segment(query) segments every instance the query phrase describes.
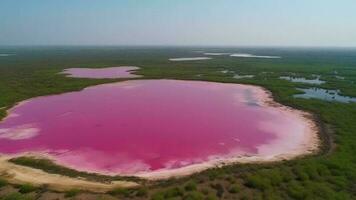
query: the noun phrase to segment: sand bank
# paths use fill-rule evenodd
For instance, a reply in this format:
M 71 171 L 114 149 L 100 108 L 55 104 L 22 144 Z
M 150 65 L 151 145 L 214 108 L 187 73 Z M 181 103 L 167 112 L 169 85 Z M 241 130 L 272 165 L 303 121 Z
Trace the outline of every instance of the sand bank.
M 76 189 L 88 191 L 101 193 L 106 192 L 119 187 L 126 187 L 124 188 L 132 187 L 136 187 L 139 185 L 137 183 L 126 181 L 116 181 L 109 183 L 104 183 L 89 181 L 79 178 L 73 178 L 56 174 L 50 174 L 38 169 L 17 165 L 7 161 L 12 158 L 9 156 L 0 155 L 0 175 L 8 181 L 13 184 L 20 184 L 29 183 L 35 186 L 41 186 L 46 185 L 50 189 L 58 191 L 66 191 L 72 189 Z
M 259 95 L 263 96 L 265 101 L 257 102 L 263 106 L 268 106 L 277 107 L 280 109 L 286 110 L 295 114 L 306 123 L 308 127 L 304 133 L 303 131 L 303 141 L 299 147 L 290 151 L 285 153 L 281 153 L 266 155 L 244 155 L 227 158 L 217 158 L 203 163 L 195 164 L 180 168 L 176 169 L 167 169 L 157 170 L 153 172 L 149 172 L 138 174 L 135 176 L 151 180 L 159 180 L 171 178 L 177 178 L 186 176 L 201 172 L 208 169 L 221 167 L 229 165 L 237 164 L 254 163 L 258 164 L 272 162 L 277 162 L 294 159 L 313 154 L 318 153 L 321 144 L 321 140 L 319 134 L 320 128 L 315 121 L 313 115 L 310 113 L 292 108 L 281 104 L 273 100 L 273 97 L 271 92 L 264 88 L 259 86 L 250 86 L 253 87 L 257 87 L 261 89 Z

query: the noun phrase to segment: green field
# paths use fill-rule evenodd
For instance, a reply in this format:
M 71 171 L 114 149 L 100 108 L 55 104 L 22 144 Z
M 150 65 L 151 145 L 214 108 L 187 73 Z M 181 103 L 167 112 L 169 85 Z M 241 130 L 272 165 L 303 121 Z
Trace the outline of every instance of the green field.
M 137 66 L 142 68 L 137 73 L 143 75 L 145 79 L 179 79 L 251 84 L 265 87 L 272 92 L 275 100 L 283 104 L 314 113 L 322 128 L 321 135 L 323 142 L 322 150 L 319 154 L 295 160 L 276 163 L 255 165 L 249 164 L 229 166 L 205 171 L 186 178 L 144 183 L 142 187 L 137 189 L 118 189 L 106 195 L 92 194 L 74 189 L 64 194 L 55 193 L 61 198 L 68 198 L 107 199 L 114 197 L 128 199 L 268 199 L 356 199 L 356 103 L 345 103 L 329 102 L 313 99 L 294 99 L 293 94 L 301 93 L 295 89 L 313 87 L 309 84 L 293 83 L 278 78 L 282 75 L 291 75 L 300 77 L 311 78 L 313 74 L 319 75 L 326 83 L 317 87 L 329 89 L 339 89 L 342 95 L 356 96 L 356 49 L 249 48 L 155 47 L 92 47 L 0 47 L 0 53 L 11 53 L 16 55 L 0 58 L 0 119 L 6 116 L 6 110 L 21 101 L 33 97 L 83 89 L 87 86 L 122 80 L 98 80 L 67 78 L 59 73 L 65 68 L 82 67 Z M 33 188 L 28 185 L 9 185 L 0 178 L 0 199 L 35 199 L 52 192 L 44 188 Z M 279 55 L 282 59 L 235 58 L 227 56 L 216 56 L 211 60 L 176 62 L 170 62 L 167 58 L 178 57 L 198 57 L 203 55 L 196 52 L 201 50 L 208 52 L 233 52 L 250 53 L 258 55 Z M 256 77 L 249 79 L 234 79 L 232 73 L 221 73 L 222 70 L 234 71 L 240 75 L 248 74 Z M 75 172 L 67 172 L 67 175 L 75 176 Z M 335 78 L 336 74 L 344 79 Z

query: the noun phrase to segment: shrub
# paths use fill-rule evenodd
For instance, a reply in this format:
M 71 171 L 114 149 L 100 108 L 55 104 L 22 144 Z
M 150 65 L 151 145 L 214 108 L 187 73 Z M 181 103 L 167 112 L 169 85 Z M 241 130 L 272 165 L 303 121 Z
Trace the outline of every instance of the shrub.
M 224 187 L 219 183 L 215 184 L 213 184 L 212 187 L 218 192 L 216 193 L 219 198 L 223 198 L 222 197 L 224 193 Z
M 13 192 L 15 193 L 11 193 L 6 195 L 1 198 L 0 199 L 3 200 L 33 200 L 33 199 L 22 194 L 17 192 Z
M 196 183 L 192 181 L 188 182 L 184 187 L 184 189 L 187 191 L 195 191 L 197 188 Z
M 210 195 L 206 197 L 206 200 L 217 200 L 216 196 Z
M 164 200 L 165 199 L 164 194 L 165 193 L 160 192 L 156 192 L 158 193 L 153 194 L 151 198 L 151 200 Z
M 130 195 L 130 191 L 128 189 L 122 188 L 116 188 L 108 192 L 110 195 L 122 195 L 126 197 L 128 197 Z
M 209 189 L 207 188 L 202 188 L 201 192 L 206 195 L 209 194 Z
M 199 192 L 195 191 L 193 191 L 191 192 L 186 195 L 185 195 L 183 199 L 186 200 L 202 200 L 204 199 L 204 195 Z
M 70 190 L 65 193 L 65 197 L 69 198 L 67 197 L 73 197 L 79 194 L 80 192 L 80 190 L 76 189 L 72 189 Z
M 287 186 L 287 191 L 289 196 L 295 199 L 305 199 L 306 195 L 305 192 L 305 188 L 299 184 L 297 183 L 299 182 L 293 181 Z
M 236 183 L 236 178 L 232 176 L 227 176 L 226 179 L 229 183 L 233 184 Z
M 136 196 L 140 197 L 147 196 L 148 190 L 146 189 L 148 188 L 142 187 L 138 189 L 136 193 Z
M 240 191 L 240 187 L 236 184 L 232 185 L 231 185 L 229 189 L 229 192 L 232 193 L 238 193 Z
M 177 187 L 172 187 L 174 188 L 167 189 L 164 193 L 164 197 L 167 198 L 171 198 L 181 196 L 183 196 L 183 193 L 181 189 Z
M 248 175 L 246 182 L 246 186 L 253 188 L 259 189 L 261 190 L 265 190 L 271 187 L 271 181 L 270 183 L 269 179 L 264 178 L 257 175 L 250 175 L 249 177 Z
M 19 188 L 19 192 L 24 194 L 25 193 L 29 193 L 35 191 L 37 188 L 34 186 L 30 184 L 24 184 L 25 185 L 21 185 Z
M 3 179 L 0 179 L 0 188 L 6 186 L 7 185 L 7 181 Z

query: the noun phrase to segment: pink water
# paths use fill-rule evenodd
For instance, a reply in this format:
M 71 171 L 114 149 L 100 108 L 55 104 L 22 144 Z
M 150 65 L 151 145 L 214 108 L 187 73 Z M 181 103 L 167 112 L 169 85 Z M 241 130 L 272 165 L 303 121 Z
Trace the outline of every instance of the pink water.
M 59 163 L 80 170 L 94 171 L 104 173 L 132 174 L 163 169 L 173 169 L 218 158 L 246 155 L 269 155 L 283 153 L 300 145 L 301 130 L 306 127 L 296 115 L 280 108 L 267 106 L 262 103 L 267 94 L 260 88 L 251 86 L 193 81 L 159 80 L 136 80 L 96 86 L 87 88 L 81 91 L 49 96 L 34 98 L 22 103 L 10 110 L 10 115 L 0 123 L 0 153 L 11 154 L 26 152 L 45 152 L 49 154 Z
M 142 77 L 139 75 L 131 74 L 131 72 L 139 69 L 138 67 L 124 66 L 120 67 L 100 68 L 72 68 L 66 69 L 61 73 L 68 74 L 68 77 L 85 78 L 99 78 L 97 79 L 106 78 L 133 78 Z

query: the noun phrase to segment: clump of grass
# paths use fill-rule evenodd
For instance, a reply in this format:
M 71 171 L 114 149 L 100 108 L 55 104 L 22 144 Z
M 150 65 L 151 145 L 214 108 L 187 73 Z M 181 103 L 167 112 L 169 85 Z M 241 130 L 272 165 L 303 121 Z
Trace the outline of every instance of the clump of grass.
M 208 195 L 209 193 L 209 189 L 207 188 L 202 188 L 201 191 L 203 194 Z
M 220 198 L 222 198 L 223 194 L 224 194 L 225 190 L 222 184 L 218 183 L 217 184 L 213 184 L 210 186 L 216 190 L 216 195 Z
M 184 200 L 202 200 L 204 199 L 204 195 L 201 193 L 197 191 L 193 191 L 191 192 L 190 192 L 183 197 Z
M 78 189 L 72 189 L 70 190 L 65 193 L 65 197 L 67 198 L 76 196 L 77 195 L 82 191 Z
M 185 194 L 184 193 L 181 188 L 177 187 L 171 187 L 173 188 L 169 188 L 164 191 L 159 191 L 152 195 L 151 199 L 154 200 L 163 200 L 173 198 L 181 197 Z
M 232 184 L 236 183 L 236 178 L 233 178 L 235 177 L 228 175 L 230 176 L 228 176 L 225 178 L 228 182 Z
M 164 193 L 162 192 L 158 192 L 154 193 L 151 197 L 151 200 L 164 200 L 165 198 L 164 197 Z
M 33 198 L 29 197 L 17 192 L 12 193 L 8 194 L 7 194 L 0 198 L 2 200 L 33 200 Z
M 109 194 L 114 196 L 118 195 L 122 195 L 126 197 L 130 196 L 130 190 L 129 190 L 125 188 L 116 188 L 108 192 Z
M 0 178 L 0 188 L 6 186 L 8 183 L 6 180 Z
M 171 198 L 181 196 L 183 196 L 184 192 L 183 194 L 182 188 L 181 190 L 179 187 L 172 187 L 174 188 L 170 188 L 165 191 L 165 193 L 164 197 L 167 198 Z
M 263 190 L 265 190 L 271 187 L 271 183 L 270 180 L 257 175 L 248 175 L 246 179 L 246 186 L 249 186 L 247 187 Z
M 210 195 L 206 197 L 205 200 L 217 200 L 217 197 L 212 195 Z
M 147 196 L 148 192 L 148 189 L 144 187 L 141 187 L 137 190 L 136 195 L 136 196 L 141 197 Z
M 36 190 L 37 188 L 34 186 L 30 184 L 22 184 L 24 185 L 20 185 L 19 188 L 19 192 L 23 194 L 32 192 Z
M 189 181 L 184 187 L 185 190 L 188 191 L 195 191 L 197 188 L 197 184 L 193 181 Z
M 240 191 L 240 187 L 236 184 L 232 184 L 234 185 L 231 185 L 228 191 L 229 191 L 229 193 L 235 194 L 239 192 Z

